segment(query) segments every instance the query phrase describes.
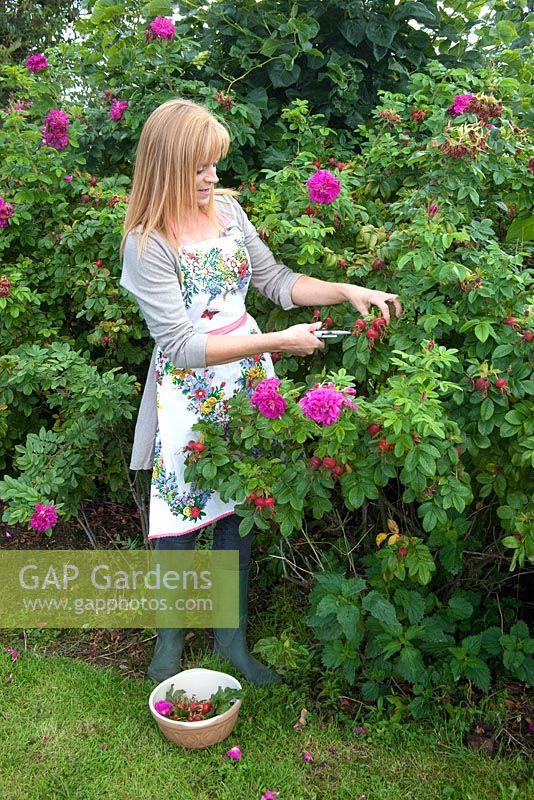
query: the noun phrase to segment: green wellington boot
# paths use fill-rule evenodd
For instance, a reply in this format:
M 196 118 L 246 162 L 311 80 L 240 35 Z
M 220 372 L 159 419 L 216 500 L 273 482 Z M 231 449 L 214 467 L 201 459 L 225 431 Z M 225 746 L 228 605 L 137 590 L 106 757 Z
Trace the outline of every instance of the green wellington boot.
M 259 685 L 268 685 L 282 682 L 281 676 L 256 660 L 249 652 L 246 641 L 246 635 L 248 615 L 248 598 L 249 576 L 250 570 L 239 570 L 239 627 L 235 629 L 228 629 L 224 628 L 214 629 L 215 641 L 213 651 L 219 656 L 230 661 L 239 671 L 243 676 L 253 683 Z
M 163 628 L 157 630 L 157 639 L 154 654 L 151 662 L 147 671 L 147 677 L 159 683 L 181 671 L 181 658 L 185 643 L 185 633 L 183 629 L 173 628 Z

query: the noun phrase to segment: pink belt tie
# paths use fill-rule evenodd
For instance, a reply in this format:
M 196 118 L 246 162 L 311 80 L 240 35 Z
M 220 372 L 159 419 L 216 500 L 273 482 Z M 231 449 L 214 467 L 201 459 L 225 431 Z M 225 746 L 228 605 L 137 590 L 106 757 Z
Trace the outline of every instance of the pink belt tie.
M 214 334 L 223 335 L 231 332 L 242 326 L 247 320 L 248 315 L 246 310 L 243 315 L 237 320 L 223 327 L 208 331 L 207 333 L 211 335 Z

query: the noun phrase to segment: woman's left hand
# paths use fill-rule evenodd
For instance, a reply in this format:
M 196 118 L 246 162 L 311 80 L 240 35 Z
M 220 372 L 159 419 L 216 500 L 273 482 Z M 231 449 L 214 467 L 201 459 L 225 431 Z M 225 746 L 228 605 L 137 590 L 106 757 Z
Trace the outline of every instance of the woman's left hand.
M 346 298 L 363 316 L 368 315 L 372 306 L 375 306 L 380 309 L 382 315 L 389 325 L 390 319 L 390 312 L 388 303 L 392 304 L 395 310 L 395 314 L 398 318 L 402 312 L 402 307 L 398 295 L 377 290 L 367 289 L 363 287 L 349 284 L 343 284 L 343 292 Z

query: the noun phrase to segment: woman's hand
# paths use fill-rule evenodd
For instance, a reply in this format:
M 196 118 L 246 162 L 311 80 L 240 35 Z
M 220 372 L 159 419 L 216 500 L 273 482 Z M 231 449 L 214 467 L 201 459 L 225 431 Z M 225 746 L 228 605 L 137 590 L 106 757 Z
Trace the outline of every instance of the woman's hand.
M 397 295 L 377 290 L 366 289 L 360 286 L 348 284 L 343 284 L 342 289 L 346 299 L 364 316 L 369 314 L 371 307 L 375 306 L 379 308 L 382 315 L 388 324 L 390 320 L 390 312 L 388 302 L 394 306 L 396 316 L 399 317 L 402 312 L 402 307 Z
M 322 324 L 320 321 L 312 324 L 307 323 L 294 325 L 280 332 L 281 344 L 275 349 L 285 352 L 300 356 L 305 356 L 313 354 L 317 350 L 324 350 L 324 342 L 319 339 L 314 335 L 313 331 L 321 328 Z

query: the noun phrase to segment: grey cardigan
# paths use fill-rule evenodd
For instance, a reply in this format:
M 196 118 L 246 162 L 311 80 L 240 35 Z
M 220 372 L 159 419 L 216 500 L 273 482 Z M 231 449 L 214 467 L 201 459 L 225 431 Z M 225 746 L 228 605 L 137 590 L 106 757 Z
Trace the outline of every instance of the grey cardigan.
M 169 242 L 155 232 L 150 234 L 142 255 L 138 251 L 138 238 L 135 232 L 130 232 L 126 239 L 120 285 L 135 296 L 150 333 L 155 342 L 136 425 L 130 465 L 131 470 L 152 469 L 157 420 L 155 370 L 156 346 L 160 348 L 175 366 L 190 369 L 206 367 L 205 351 L 208 334 L 196 332 L 187 315 L 182 295 L 180 279 L 179 253 Z M 251 284 L 270 300 L 287 310 L 295 307 L 292 298 L 292 288 L 301 275 L 278 263 L 269 249 L 263 242 L 237 201 L 230 195 L 215 195 L 216 207 L 221 220 L 228 224 L 237 223 L 243 231 L 252 266 Z

